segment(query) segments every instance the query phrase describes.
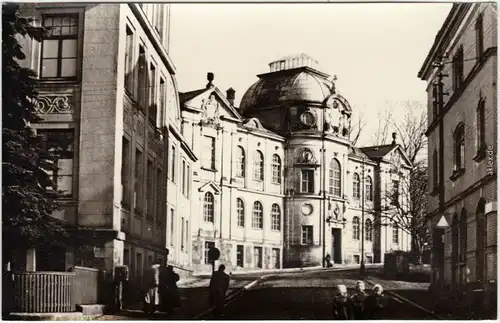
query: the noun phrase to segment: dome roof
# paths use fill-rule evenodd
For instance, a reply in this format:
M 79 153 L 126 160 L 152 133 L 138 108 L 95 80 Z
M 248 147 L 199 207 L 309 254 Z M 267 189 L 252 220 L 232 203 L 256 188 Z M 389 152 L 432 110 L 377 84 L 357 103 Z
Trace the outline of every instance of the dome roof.
M 249 88 L 243 96 L 240 105 L 240 111 L 244 114 L 252 114 L 257 113 L 260 109 L 278 106 L 282 106 L 287 103 L 295 103 L 302 102 L 322 104 L 334 91 L 334 86 L 333 82 L 329 80 L 329 75 L 321 72 L 307 65 L 296 67 L 297 57 L 291 56 L 280 61 L 269 64 L 272 72 L 264 74 L 258 75 L 260 79 Z

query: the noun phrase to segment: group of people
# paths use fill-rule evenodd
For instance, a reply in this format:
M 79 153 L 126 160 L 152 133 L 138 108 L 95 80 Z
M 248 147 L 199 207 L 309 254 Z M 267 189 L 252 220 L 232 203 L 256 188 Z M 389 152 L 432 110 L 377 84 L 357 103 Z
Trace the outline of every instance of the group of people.
M 369 296 L 365 291 L 365 285 L 363 281 L 356 281 L 355 292 L 351 295 L 348 294 L 347 289 L 345 285 L 338 285 L 335 297 L 333 303 L 333 318 L 339 320 L 345 320 L 382 319 L 382 311 L 385 306 L 386 300 L 383 294 L 383 287 L 379 284 L 375 285 L 371 294 Z
M 171 316 L 173 309 L 180 307 L 180 295 L 177 284 L 180 278 L 178 274 L 174 272 L 173 267 L 166 264 L 156 263 L 152 265 L 147 276 L 147 290 L 144 299 L 144 312 L 148 314 L 152 314 L 158 311 L 164 312 Z M 225 300 L 225 296 L 230 283 L 230 279 L 229 275 L 225 273 L 225 265 L 220 265 L 217 271 L 212 274 L 209 287 L 210 291 L 209 297 L 210 307 L 214 308 L 213 312 L 215 317 L 222 317 Z
M 174 272 L 173 267 L 169 265 L 165 262 L 164 264 L 156 263 L 152 265 L 146 277 L 147 289 L 144 299 L 144 313 L 152 314 L 158 310 L 172 315 L 173 309 L 180 306 L 180 296 L 177 284 L 180 278 L 178 274 Z

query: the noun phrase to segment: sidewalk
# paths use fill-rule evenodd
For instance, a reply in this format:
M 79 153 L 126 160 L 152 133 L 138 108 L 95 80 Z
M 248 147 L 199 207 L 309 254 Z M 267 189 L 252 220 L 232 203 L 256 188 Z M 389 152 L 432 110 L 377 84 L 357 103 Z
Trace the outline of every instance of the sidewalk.
M 129 309 L 124 310 L 120 313 L 113 315 L 103 315 L 93 320 L 129 320 L 133 319 L 148 320 L 186 320 L 191 319 L 198 314 L 208 309 L 209 289 L 208 289 L 210 278 L 204 278 L 194 277 L 181 280 L 178 283 L 182 307 L 175 310 L 174 314 L 168 318 L 164 313 L 156 313 L 152 316 L 145 315 L 142 311 L 142 304 L 136 304 Z M 229 289 L 227 293 L 228 298 L 242 289 L 246 285 L 255 280 L 254 278 L 245 279 L 240 278 L 236 279 L 231 279 Z

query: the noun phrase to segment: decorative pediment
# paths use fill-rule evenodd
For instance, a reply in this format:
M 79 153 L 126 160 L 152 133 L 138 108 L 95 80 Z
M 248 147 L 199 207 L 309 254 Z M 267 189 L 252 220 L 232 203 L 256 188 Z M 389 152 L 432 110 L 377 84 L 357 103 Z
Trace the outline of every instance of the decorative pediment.
M 203 124 L 207 124 L 220 125 L 221 109 L 221 105 L 218 101 L 213 93 L 206 99 L 201 99 L 201 113 L 202 111 L 201 122 Z
M 407 157 L 405 153 L 399 145 L 396 145 L 394 149 L 388 154 L 385 157 L 386 161 L 388 161 L 391 165 L 391 172 L 395 173 L 399 173 L 400 170 L 402 166 L 411 167 L 412 167 L 412 164 L 408 157 Z
M 338 94 L 333 94 L 326 98 L 324 104 L 324 105 L 329 108 L 336 110 L 343 114 L 351 115 L 352 111 L 350 105 L 346 99 L 342 96 Z
M 243 123 L 243 126 L 247 128 L 249 128 L 261 130 L 266 130 L 263 126 L 259 119 L 255 118 L 251 118 L 249 119 Z
M 197 190 L 200 192 L 211 192 L 217 195 L 219 195 L 221 192 L 221 188 L 215 182 L 211 181 L 203 185 Z

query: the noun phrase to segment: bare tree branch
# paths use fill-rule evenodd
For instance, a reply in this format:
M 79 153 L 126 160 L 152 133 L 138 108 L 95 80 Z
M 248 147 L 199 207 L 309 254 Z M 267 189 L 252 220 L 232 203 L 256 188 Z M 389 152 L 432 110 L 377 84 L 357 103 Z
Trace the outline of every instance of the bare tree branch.
M 356 122 L 355 120 L 354 124 L 350 124 L 349 134 L 349 138 L 351 141 L 353 146 L 355 146 L 359 139 L 367 123 L 364 119 L 364 115 L 362 111 L 357 117 Z

